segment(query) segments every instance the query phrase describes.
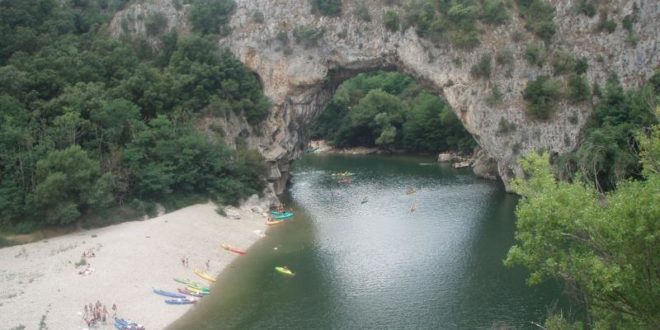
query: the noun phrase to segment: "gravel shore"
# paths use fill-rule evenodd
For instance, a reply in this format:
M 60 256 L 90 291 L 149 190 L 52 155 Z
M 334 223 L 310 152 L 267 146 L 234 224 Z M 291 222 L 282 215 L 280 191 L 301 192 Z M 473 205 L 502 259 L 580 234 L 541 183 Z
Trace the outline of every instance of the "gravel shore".
M 207 260 L 210 266 L 209 274 L 217 276 L 237 255 L 221 248 L 223 242 L 245 250 L 263 236 L 268 202 L 252 199 L 239 208 L 226 208 L 227 216 L 219 216 L 213 203 L 193 205 L 149 220 L 128 222 L 103 228 L 77 232 L 28 244 L 0 249 L 0 329 L 39 329 L 42 324 L 49 329 L 86 329 L 87 325 L 83 319 L 83 305 L 101 301 L 112 315 L 111 306 L 117 304 L 117 316 L 130 319 L 142 324 L 148 329 L 162 329 L 184 314 L 192 305 L 170 305 L 163 303 L 166 298 L 152 293 L 152 287 L 174 292 L 181 285 L 173 281 L 174 277 L 186 278 L 202 283 L 206 282 L 193 273 L 193 269 L 206 270 Z M 87 275 L 78 274 L 88 266 L 77 266 L 84 252 L 92 250 L 96 256 L 85 259 L 90 268 Z M 113 323 L 109 319 L 106 325 L 101 325 L 96 329 L 114 329 Z M 182 257 L 188 257 L 189 265 L 185 267 L 181 261 Z

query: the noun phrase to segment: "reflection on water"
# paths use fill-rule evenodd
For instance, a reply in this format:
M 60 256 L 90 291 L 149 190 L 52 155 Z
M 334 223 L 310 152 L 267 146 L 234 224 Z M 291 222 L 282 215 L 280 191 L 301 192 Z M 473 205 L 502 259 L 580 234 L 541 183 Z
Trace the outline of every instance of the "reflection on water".
M 498 323 L 528 329 L 530 322 L 542 320 L 548 306 L 558 295 L 558 290 L 551 285 L 529 288 L 524 283 L 525 273 L 520 270 L 503 268 L 502 260 L 513 241 L 515 196 L 506 194 L 499 184 L 477 178 L 467 170 L 456 170 L 448 166 L 438 165 L 426 158 L 370 156 L 309 156 L 296 163 L 288 202 L 297 212 L 294 221 L 270 229 L 267 236 L 223 273 L 213 294 L 170 328 L 177 329 L 260 329 L 265 328 L 328 329 L 379 328 L 414 329 L 463 329 L 486 328 Z M 338 183 L 332 172 L 354 171 L 351 183 Z M 272 270 L 277 265 L 287 265 L 296 273 L 296 277 L 286 277 Z

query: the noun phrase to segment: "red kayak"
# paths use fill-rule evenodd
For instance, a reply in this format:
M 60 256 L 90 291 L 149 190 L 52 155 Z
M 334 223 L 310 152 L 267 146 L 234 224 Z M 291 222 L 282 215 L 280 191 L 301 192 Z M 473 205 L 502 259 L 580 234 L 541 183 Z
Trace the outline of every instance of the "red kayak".
M 242 250 L 227 244 L 222 244 L 222 248 L 229 251 L 236 253 L 240 255 L 245 255 L 246 253 L 246 251 Z

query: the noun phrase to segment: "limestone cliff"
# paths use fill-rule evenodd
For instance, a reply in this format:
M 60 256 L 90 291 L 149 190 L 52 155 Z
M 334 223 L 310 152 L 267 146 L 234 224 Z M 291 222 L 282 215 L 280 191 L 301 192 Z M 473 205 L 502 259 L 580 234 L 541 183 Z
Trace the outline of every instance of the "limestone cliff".
M 526 42 L 540 40 L 525 30 L 525 20 L 515 13 L 509 23 L 501 26 L 480 26 L 480 45 L 469 51 L 458 49 L 449 44 L 434 44 L 417 36 L 413 28 L 397 32 L 388 31 L 382 22 L 385 10 L 403 11 L 402 7 L 385 5 L 389 1 L 369 0 L 343 0 L 342 17 L 332 18 L 313 15 L 308 0 L 236 0 L 237 8 L 231 20 L 232 34 L 219 40 L 219 45 L 228 49 L 260 77 L 265 93 L 274 102 L 269 118 L 258 127 L 252 128 L 236 117 L 221 123 L 232 142 L 237 138 L 251 146 L 258 148 L 271 164 L 271 178 L 275 191 L 281 192 L 287 179 L 290 161 L 300 156 L 306 142 L 304 129 L 323 109 L 339 84 L 357 73 L 382 68 L 397 69 L 414 76 L 427 87 L 445 98 L 488 156 L 495 160 L 499 174 L 506 185 L 514 177 L 522 174 L 516 160 L 534 148 L 560 153 L 568 152 L 576 147 L 582 127 L 591 110 L 589 105 L 573 105 L 563 101 L 549 120 L 541 121 L 528 116 L 521 95 L 528 81 L 540 75 L 552 75 L 552 68 L 547 61 L 542 67 L 528 64 L 524 57 Z M 640 9 L 638 19 L 633 28 L 638 40 L 636 44 L 627 41 L 627 32 L 619 26 L 613 33 L 595 31 L 599 21 L 598 15 L 591 18 L 575 13 L 573 1 L 553 0 L 557 32 L 548 50 L 549 55 L 564 50 L 588 58 L 589 68 L 587 74 L 590 83 L 603 82 L 610 73 L 616 72 L 625 87 L 637 86 L 651 75 L 660 62 L 660 53 L 657 48 L 660 37 L 660 2 L 653 0 L 611 0 L 605 3 L 610 9 L 610 19 L 620 22 L 624 16 L 632 12 L 634 2 Z M 145 31 L 139 13 L 162 12 L 168 19 L 168 26 L 186 32 L 188 28 L 185 16 L 187 6 L 171 0 L 147 0 L 134 3 L 115 16 L 110 30 L 115 35 Z M 489 79 L 480 79 L 470 75 L 470 69 L 484 53 L 494 55 L 501 49 L 509 49 L 515 59 L 511 65 L 494 65 Z M 306 47 L 294 42 L 293 30 L 297 27 L 325 28 L 326 32 L 316 46 Z M 485 101 L 495 84 L 503 94 L 502 101 L 492 108 Z M 368 23 L 357 16 L 358 3 L 366 5 L 372 19 Z

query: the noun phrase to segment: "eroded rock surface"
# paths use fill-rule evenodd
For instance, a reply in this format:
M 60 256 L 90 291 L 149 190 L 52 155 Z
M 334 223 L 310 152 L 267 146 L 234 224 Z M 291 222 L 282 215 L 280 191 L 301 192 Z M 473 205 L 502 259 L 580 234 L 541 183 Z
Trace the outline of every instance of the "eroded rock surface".
M 581 129 L 591 111 L 588 105 L 574 105 L 562 100 L 550 119 L 544 121 L 532 118 L 526 112 L 522 94 L 527 82 L 541 75 L 552 75 L 552 66 L 547 62 L 541 67 L 528 64 L 524 57 L 526 43 L 542 41 L 525 30 L 525 21 L 515 13 L 508 24 L 500 26 L 481 25 L 480 45 L 469 51 L 458 49 L 449 44 L 435 44 L 419 38 L 412 27 L 400 32 L 389 32 L 381 21 L 385 10 L 403 11 L 402 7 L 385 5 L 386 1 L 364 0 L 372 18 L 370 22 L 362 21 L 356 13 L 358 1 L 343 0 L 342 17 L 332 18 L 313 15 L 308 0 L 236 0 L 237 8 L 231 20 L 232 34 L 219 40 L 220 46 L 226 47 L 260 77 L 266 95 L 274 102 L 270 115 L 260 126 L 252 128 L 238 118 L 208 120 L 227 126 L 228 141 L 234 141 L 237 137 L 250 146 L 259 149 L 271 165 L 272 188 L 278 192 L 283 191 L 290 162 L 302 155 L 306 141 L 305 128 L 323 109 L 340 83 L 360 72 L 381 69 L 396 69 L 416 77 L 427 87 L 445 98 L 483 150 L 483 157 L 492 158 L 497 165 L 497 172 L 507 186 L 512 178 L 522 174 L 516 160 L 535 148 L 561 153 L 573 150 L 577 145 Z M 591 18 L 575 13 L 573 2 L 553 0 L 557 32 L 548 50 L 549 54 L 562 50 L 588 58 L 587 77 L 591 83 L 604 83 L 609 73 L 617 73 L 624 87 L 637 86 L 650 76 L 660 61 L 658 46 L 660 26 L 660 2 L 653 0 L 628 1 L 624 0 L 609 0 L 610 19 L 620 22 L 624 16 L 632 12 L 634 2 L 640 8 L 638 20 L 633 28 L 639 41 L 635 45 L 627 41 L 628 32 L 620 26 L 613 33 L 597 32 L 598 15 Z M 160 11 L 168 18 L 168 26 L 185 33 L 189 27 L 185 19 L 186 5 L 175 8 L 171 0 L 139 1 L 117 14 L 111 26 L 111 34 L 144 32 L 137 13 Z M 470 76 L 470 69 L 484 53 L 494 57 L 501 49 L 509 49 L 515 58 L 512 65 L 494 65 L 489 80 Z M 306 47 L 296 43 L 293 31 L 297 27 L 325 28 L 326 32 L 316 46 Z M 502 94 L 502 101 L 492 108 L 485 101 L 496 84 Z M 134 17 L 125 29 L 127 15 Z M 263 13 L 263 22 L 254 18 Z

